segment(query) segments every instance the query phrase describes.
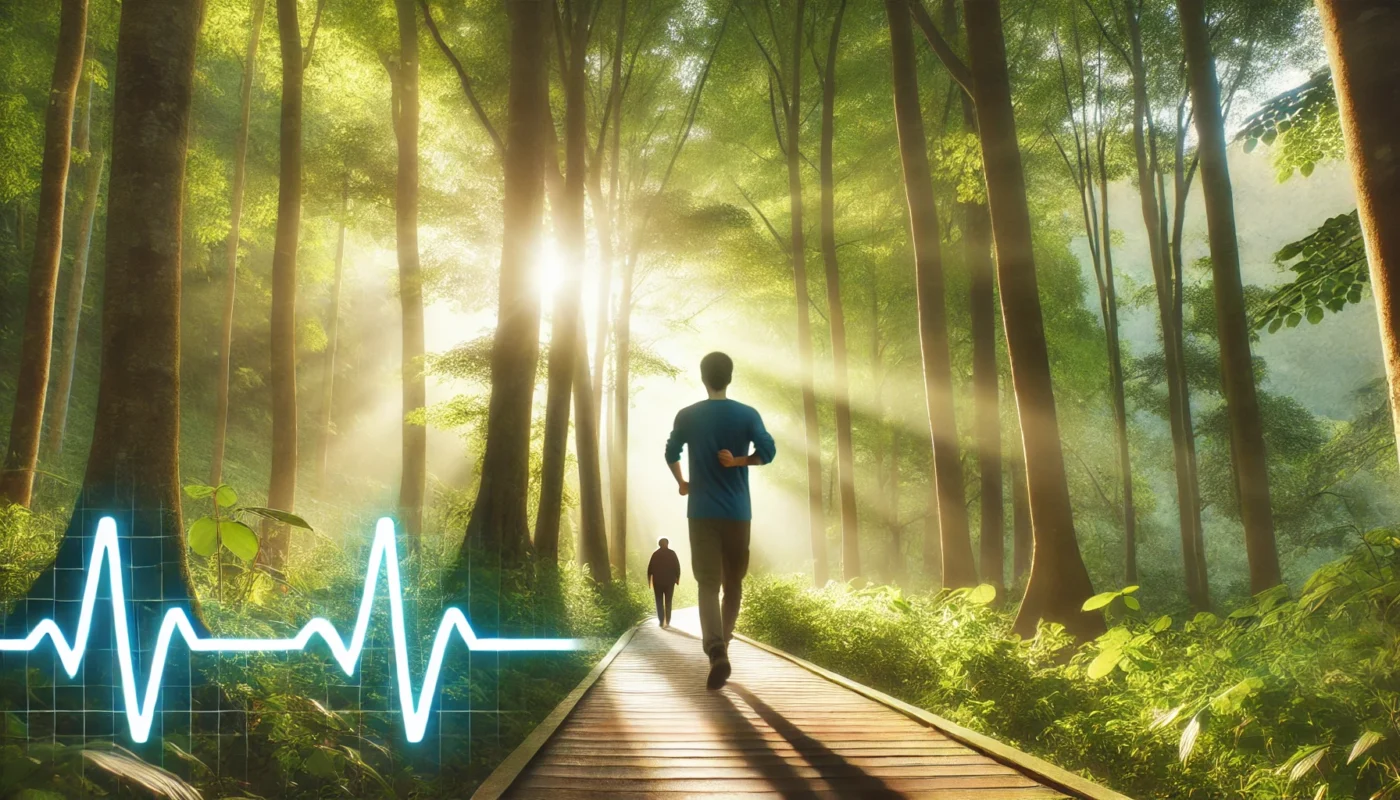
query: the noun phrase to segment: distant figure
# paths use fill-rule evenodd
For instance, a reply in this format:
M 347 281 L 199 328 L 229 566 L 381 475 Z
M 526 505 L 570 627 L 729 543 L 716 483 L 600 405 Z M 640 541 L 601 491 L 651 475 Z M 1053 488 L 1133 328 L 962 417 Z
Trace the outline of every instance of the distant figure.
M 670 624 L 673 594 L 675 587 L 679 582 L 681 574 L 681 566 L 675 551 L 669 549 L 669 539 L 662 537 L 658 542 L 658 549 L 652 554 L 647 570 L 648 580 L 654 592 L 657 610 L 658 622 L 662 628 L 668 628 Z
M 709 399 L 682 409 L 677 415 L 666 448 L 666 459 L 682 496 L 687 496 L 692 567 L 697 583 L 703 649 L 711 661 L 707 685 L 711 690 L 722 687 L 732 672 L 726 650 L 740 609 L 743 582 L 749 563 L 751 508 L 747 467 L 770 463 L 776 454 L 775 444 L 756 409 L 726 398 L 726 389 L 732 380 L 733 362 L 725 353 L 713 352 L 701 359 L 701 374 Z M 688 449 L 688 470 L 694 486 L 684 478 L 679 464 L 682 447 Z M 721 616 L 719 592 L 723 587 L 723 611 Z

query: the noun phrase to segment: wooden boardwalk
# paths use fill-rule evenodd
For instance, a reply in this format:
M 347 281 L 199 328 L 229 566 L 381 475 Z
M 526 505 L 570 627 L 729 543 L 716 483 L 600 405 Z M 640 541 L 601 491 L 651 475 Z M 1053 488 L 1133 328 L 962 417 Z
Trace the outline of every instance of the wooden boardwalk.
M 676 798 L 693 796 L 839 798 L 902 797 L 983 800 L 1077 797 L 1093 800 L 1128 800 L 1117 794 L 933 716 L 759 644 L 736 640 L 730 648 L 734 674 L 723 691 L 705 690 L 708 664 L 700 649 L 694 609 L 676 611 L 676 628 L 663 631 L 651 620 L 623 638 L 596 670 L 479 789 L 475 798 Z

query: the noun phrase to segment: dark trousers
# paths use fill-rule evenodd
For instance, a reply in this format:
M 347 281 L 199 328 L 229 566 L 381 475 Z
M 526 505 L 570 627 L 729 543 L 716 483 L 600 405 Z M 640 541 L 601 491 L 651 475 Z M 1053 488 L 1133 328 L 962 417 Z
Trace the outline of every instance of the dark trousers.
M 669 625 L 671 620 L 672 602 L 675 584 L 663 586 L 657 585 L 653 587 L 655 598 L 658 622 L 663 625 Z
M 723 653 L 731 637 L 739 613 L 742 594 L 742 583 L 749 566 L 750 522 L 724 519 L 689 519 L 689 525 L 693 572 L 698 584 L 698 605 L 704 651 L 712 656 L 718 648 Z M 723 603 L 721 608 L 720 595 L 723 589 Z

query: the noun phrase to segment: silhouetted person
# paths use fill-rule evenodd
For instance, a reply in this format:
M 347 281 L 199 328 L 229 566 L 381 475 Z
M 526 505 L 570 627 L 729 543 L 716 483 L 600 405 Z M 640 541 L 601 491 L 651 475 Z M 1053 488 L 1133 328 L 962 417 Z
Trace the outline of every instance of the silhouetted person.
M 658 542 L 658 549 L 652 554 L 647 570 L 649 583 L 653 589 L 656 602 L 658 622 L 663 629 L 669 627 L 674 589 L 679 582 L 681 574 L 681 567 L 677 554 L 669 548 L 669 539 L 662 537 Z
M 697 583 L 703 649 L 711 661 L 707 687 L 717 689 L 726 682 L 732 670 L 726 652 L 739 611 L 743 580 L 749 564 L 751 509 L 747 467 L 771 463 L 777 450 L 756 409 L 726 398 L 726 389 L 732 380 L 733 362 L 725 353 L 713 352 L 701 359 L 701 374 L 709 399 L 682 409 L 677 415 L 666 448 L 666 460 L 678 484 L 680 494 L 687 497 L 692 566 Z M 679 462 L 683 446 L 688 451 L 689 483 L 683 476 Z M 721 614 L 719 594 L 723 587 L 723 609 Z

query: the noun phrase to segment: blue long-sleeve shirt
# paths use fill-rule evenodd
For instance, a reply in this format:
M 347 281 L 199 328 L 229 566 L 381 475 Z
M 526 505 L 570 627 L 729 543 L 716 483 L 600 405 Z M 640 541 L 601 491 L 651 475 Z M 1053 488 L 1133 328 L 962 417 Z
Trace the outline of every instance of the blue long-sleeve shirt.
M 771 463 L 776 454 L 776 444 L 765 428 L 759 413 L 750 406 L 728 399 L 709 399 L 682 409 L 677 415 L 665 449 L 667 464 L 679 462 L 683 446 L 688 452 L 689 475 L 688 518 L 697 519 L 752 520 L 747 467 L 723 467 L 718 460 L 718 451 L 728 449 L 736 458 L 750 455 L 750 444 L 763 463 Z

